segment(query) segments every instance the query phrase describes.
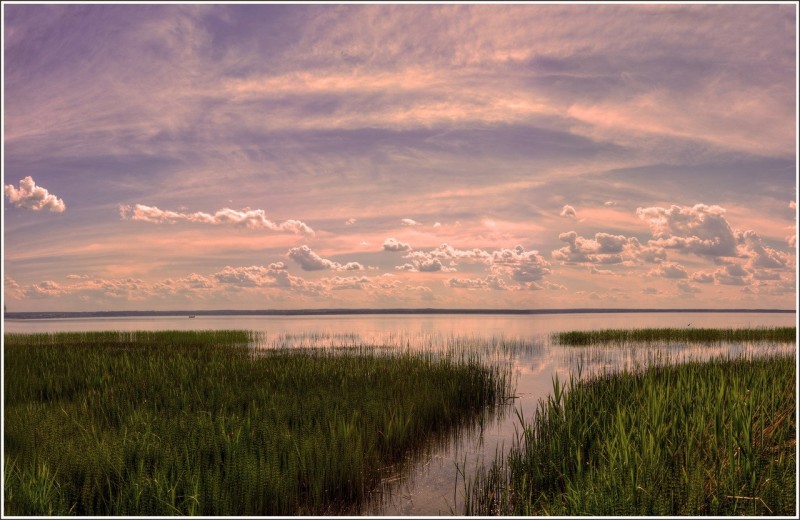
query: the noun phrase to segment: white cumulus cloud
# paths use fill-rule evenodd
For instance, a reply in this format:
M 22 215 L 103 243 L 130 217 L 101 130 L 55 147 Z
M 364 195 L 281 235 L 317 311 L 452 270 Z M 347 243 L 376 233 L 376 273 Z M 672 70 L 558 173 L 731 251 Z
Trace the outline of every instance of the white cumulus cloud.
M 723 285 L 735 285 L 740 286 L 749 285 L 750 281 L 750 274 L 743 266 L 733 263 L 735 264 L 729 264 L 716 270 L 713 275 L 716 282 Z
M 59 213 L 65 211 L 66 207 L 63 200 L 52 194 L 46 189 L 37 185 L 31 176 L 26 176 L 24 179 L 20 180 L 18 189 L 11 184 L 4 186 L 5 194 L 13 204 L 17 207 L 38 211 L 46 209 L 50 211 Z
M 778 251 L 765 245 L 761 236 L 754 231 L 750 230 L 739 233 L 739 240 L 743 247 L 743 252 L 745 256 L 749 256 L 748 267 L 752 269 L 783 269 L 791 266 L 791 259 L 789 255 Z
M 280 223 L 269 220 L 266 216 L 264 210 L 245 208 L 241 210 L 234 210 L 230 208 L 224 208 L 212 214 L 201 212 L 192 213 L 163 210 L 157 207 L 137 204 L 133 205 L 119 205 L 120 216 L 125 220 L 140 221 L 155 223 L 175 223 L 181 221 L 217 225 L 231 225 L 243 227 L 250 229 L 266 229 L 274 231 L 289 232 L 298 234 L 314 235 L 314 230 L 300 220 L 288 220 Z
M 452 278 L 448 279 L 445 285 L 452 288 L 461 289 L 484 289 L 505 290 L 509 289 L 506 283 L 501 277 L 495 275 L 491 275 L 484 278 Z
M 570 205 L 564 205 L 560 213 L 560 216 L 563 217 L 576 218 L 576 212 L 574 208 Z
M 636 256 L 640 248 L 638 240 L 620 235 L 613 235 L 601 232 L 595 234 L 594 240 L 580 236 L 574 231 L 559 234 L 559 239 L 569 245 L 562 248 L 552 251 L 551 255 L 554 260 L 566 263 L 617 264 L 624 262 L 626 257 Z
M 214 282 L 228 287 L 232 289 L 251 288 L 272 288 L 293 289 L 303 293 L 318 294 L 325 289 L 315 282 L 309 282 L 299 277 L 291 275 L 283 262 L 275 262 L 265 266 L 257 266 L 235 267 L 227 266 L 222 270 L 211 275 Z
M 293 248 L 288 251 L 287 256 L 296 262 L 304 271 L 330 270 L 347 271 L 364 270 L 364 266 L 357 262 L 350 262 L 343 264 L 326 259 L 321 257 L 312 250 L 306 245 Z
M 409 262 L 395 268 L 400 271 L 421 272 L 455 272 L 460 261 L 483 264 L 492 273 L 483 282 L 469 281 L 464 278 L 451 278 L 447 283 L 450 287 L 465 288 L 469 285 L 475 288 L 483 287 L 501 290 L 507 289 L 506 280 L 509 279 L 516 283 L 518 288 L 541 288 L 535 283 L 551 272 L 549 263 L 535 250 L 526 251 L 523 246 L 519 245 L 512 249 L 501 249 L 488 251 L 477 248 L 462 250 L 445 243 L 429 251 L 412 251 L 404 256 Z
M 396 252 L 403 251 L 408 251 L 412 248 L 409 244 L 390 237 L 385 240 L 383 244 L 383 250 L 388 251 Z
M 521 245 L 517 245 L 514 249 L 502 249 L 493 251 L 490 257 L 487 261 L 490 263 L 492 271 L 497 274 L 502 273 L 510 274 L 512 279 L 522 285 L 527 285 L 540 280 L 551 272 L 549 262 L 535 250 L 526 251 Z
M 697 204 L 693 207 L 673 205 L 669 208 L 653 207 L 636 209 L 637 215 L 650 226 L 653 236 L 650 245 L 670 249 L 680 250 L 702 256 L 719 257 L 732 257 L 737 255 L 736 245 L 737 241 L 733 230 L 725 217 L 725 209 L 715 205 Z
M 334 276 L 336 277 L 324 279 L 322 283 L 328 290 L 348 290 L 346 289 L 361 290 L 373 287 L 369 278 L 365 276 L 355 277 L 344 277 Z
M 691 280 L 700 283 L 706 283 L 706 284 L 714 282 L 714 277 L 712 273 L 703 272 L 699 271 L 692 274 Z
M 658 267 L 650 271 L 647 275 L 654 277 L 658 277 L 672 279 L 685 279 L 689 278 L 689 275 L 685 268 L 681 265 L 673 262 L 665 262 Z
M 680 280 L 677 284 L 678 290 L 682 293 L 688 295 L 701 292 L 701 291 L 698 287 L 691 284 L 686 280 Z

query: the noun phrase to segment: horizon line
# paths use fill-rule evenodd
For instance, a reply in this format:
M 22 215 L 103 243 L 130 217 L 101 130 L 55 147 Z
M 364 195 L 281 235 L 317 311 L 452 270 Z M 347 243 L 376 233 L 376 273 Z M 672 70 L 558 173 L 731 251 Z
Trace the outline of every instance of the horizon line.
M 447 314 L 485 314 L 498 315 L 507 314 L 526 315 L 549 314 L 610 313 L 796 313 L 796 309 L 724 308 L 568 308 L 546 309 L 497 309 L 469 308 L 463 309 L 443 308 L 317 308 L 315 309 L 247 309 L 243 310 L 231 309 L 201 310 L 131 310 L 109 311 L 32 311 L 4 312 L 4 319 L 34 319 L 110 317 L 144 317 L 177 316 L 291 316 L 304 315 L 308 316 L 321 315 L 381 315 L 402 314 L 406 315 Z

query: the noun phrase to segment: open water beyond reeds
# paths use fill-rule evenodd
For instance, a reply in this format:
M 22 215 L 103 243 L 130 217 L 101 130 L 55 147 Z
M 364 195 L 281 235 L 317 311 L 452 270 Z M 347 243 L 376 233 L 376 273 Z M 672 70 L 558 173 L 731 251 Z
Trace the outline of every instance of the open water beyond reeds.
M 589 346 L 577 347 L 560 344 L 553 335 L 558 332 L 612 329 L 669 328 L 684 330 L 710 328 L 738 329 L 768 327 L 794 327 L 796 322 L 795 314 L 739 313 L 699 313 L 531 315 L 468 315 L 294 316 L 201 316 L 191 320 L 184 317 L 89 319 L 9 320 L 4 321 L 4 333 L 123 330 L 246 330 L 254 332 L 253 347 L 262 351 L 289 349 L 347 350 L 368 345 L 376 352 L 429 352 L 435 355 L 459 353 L 478 357 L 486 363 L 510 367 L 514 393 L 505 405 L 496 407 L 490 413 L 477 415 L 475 421 L 415 452 L 413 458 L 386 470 L 386 475 L 368 501 L 358 507 L 356 513 L 372 515 L 408 515 L 421 516 L 464 513 L 465 482 L 473 478 L 479 467 L 491 465 L 497 455 L 508 451 L 519 432 L 520 417 L 534 417 L 540 400 L 552 395 L 554 376 L 562 381 L 579 372 L 583 378 L 656 364 L 707 360 L 719 357 L 750 358 L 796 354 L 796 343 L 783 341 L 718 340 L 698 342 L 677 336 L 673 339 L 646 343 L 636 341 L 594 342 Z

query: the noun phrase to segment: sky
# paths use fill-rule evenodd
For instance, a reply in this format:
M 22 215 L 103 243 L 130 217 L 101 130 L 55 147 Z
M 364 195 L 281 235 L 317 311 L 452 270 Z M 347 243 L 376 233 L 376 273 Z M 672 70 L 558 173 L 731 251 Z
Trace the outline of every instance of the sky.
M 795 308 L 797 285 L 797 4 L 505 4 L 396 5 L 204 4 L 54 5 L 3 3 L 3 299 L 8 311 L 57 311 L 351 308 Z

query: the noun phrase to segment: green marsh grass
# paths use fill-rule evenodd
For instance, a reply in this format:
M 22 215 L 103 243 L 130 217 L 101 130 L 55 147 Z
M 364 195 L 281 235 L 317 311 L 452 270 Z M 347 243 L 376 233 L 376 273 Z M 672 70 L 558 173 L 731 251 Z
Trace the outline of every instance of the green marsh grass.
M 791 327 L 727 329 L 695 328 L 653 328 L 631 329 L 612 329 L 560 332 L 552 335 L 553 343 L 571 346 L 590 346 L 614 343 L 673 342 L 710 343 L 731 342 L 780 342 L 789 343 L 796 342 L 797 336 L 796 327 Z
M 554 378 L 552 395 L 541 401 L 533 418 L 518 417 L 522 427 L 508 454 L 498 454 L 493 464 L 465 482 L 465 513 L 469 515 L 659 516 L 692 515 L 796 515 L 796 360 L 793 354 L 753 359 L 716 358 L 709 361 L 678 364 L 656 364 L 634 371 L 624 371 L 584 380 L 573 378 L 566 384 Z
M 487 405 L 502 402 L 508 392 L 509 376 L 500 366 L 489 366 L 468 355 L 447 356 L 405 352 L 390 356 L 363 346 L 339 351 L 255 350 L 251 333 L 238 331 L 167 332 L 5 334 L 4 515 L 257 515 L 328 514 L 355 509 L 380 482 L 382 468 L 398 463 L 429 440 L 475 421 Z

